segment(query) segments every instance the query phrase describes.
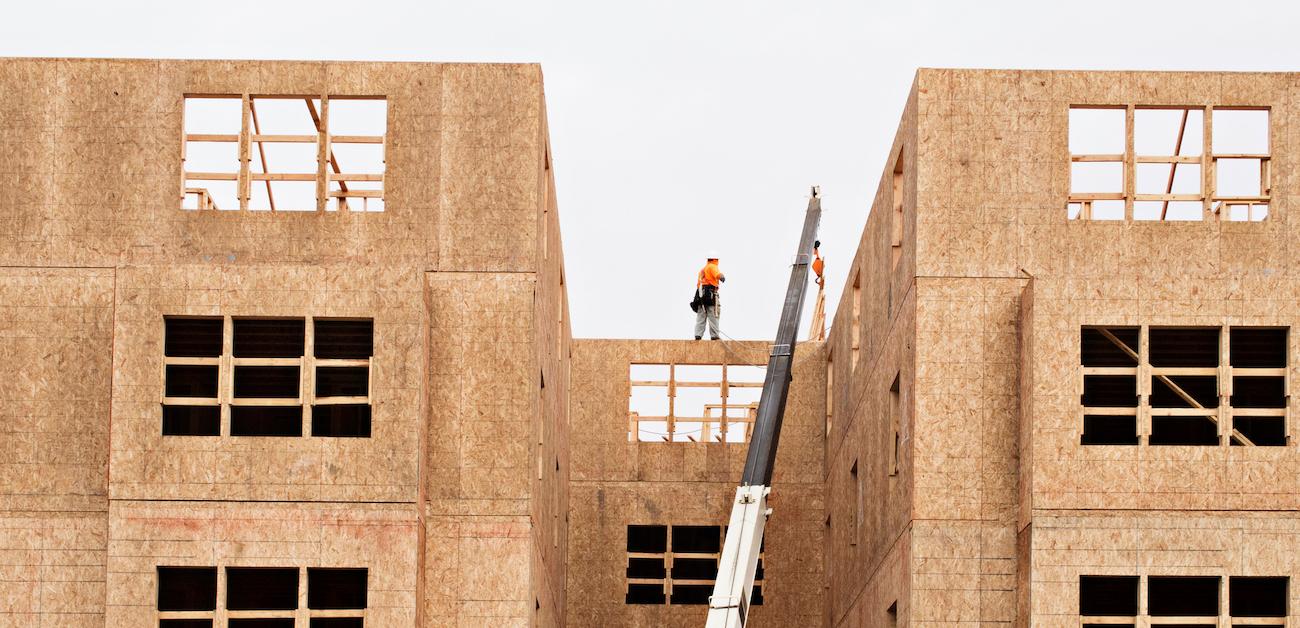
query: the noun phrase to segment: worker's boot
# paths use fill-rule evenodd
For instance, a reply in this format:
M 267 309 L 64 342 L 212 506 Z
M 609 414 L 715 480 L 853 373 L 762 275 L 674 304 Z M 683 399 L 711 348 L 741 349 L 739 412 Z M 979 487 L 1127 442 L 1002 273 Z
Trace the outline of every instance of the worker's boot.
M 709 339 L 715 341 L 720 340 L 720 338 L 716 336 L 713 336 Z
M 702 337 L 697 335 L 696 337 L 695 335 L 695 340 L 697 340 L 697 341 L 702 339 Z

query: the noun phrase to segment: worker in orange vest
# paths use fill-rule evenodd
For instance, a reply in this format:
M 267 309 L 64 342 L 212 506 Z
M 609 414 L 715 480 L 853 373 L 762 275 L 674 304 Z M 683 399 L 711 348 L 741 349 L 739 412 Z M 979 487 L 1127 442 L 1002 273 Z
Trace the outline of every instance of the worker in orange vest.
M 708 254 L 706 265 L 698 273 L 696 292 L 692 307 L 697 312 L 697 318 L 695 326 L 695 339 L 701 341 L 707 321 L 711 340 L 719 340 L 720 297 L 719 292 L 720 283 L 725 282 L 725 277 L 718 267 L 718 255 L 715 251 Z

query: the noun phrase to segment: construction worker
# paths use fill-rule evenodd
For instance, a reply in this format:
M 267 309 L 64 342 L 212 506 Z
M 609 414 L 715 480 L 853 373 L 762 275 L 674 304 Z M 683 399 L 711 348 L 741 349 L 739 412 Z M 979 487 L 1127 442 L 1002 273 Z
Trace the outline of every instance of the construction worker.
M 706 265 L 698 272 L 695 300 L 691 303 L 697 314 L 695 329 L 695 339 L 701 341 L 707 321 L 711 340 L 719 340 L 719 333 L 720 302 L 719 289 L 720 283 L 725 282 L 725 277 L 718 267 L 718 255 L 715 251 L 708 253 Z

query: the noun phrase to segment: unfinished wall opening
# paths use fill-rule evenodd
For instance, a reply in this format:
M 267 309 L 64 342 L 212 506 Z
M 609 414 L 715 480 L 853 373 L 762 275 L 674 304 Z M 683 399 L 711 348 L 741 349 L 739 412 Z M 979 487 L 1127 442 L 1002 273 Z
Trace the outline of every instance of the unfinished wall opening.
M 373 356 L 373 321 L 369 319 L 331 319 L 315 318 L 314 323 L 313 361 L 315 366 L 316 384 L 311 410 L 311 435 L 319 437 L 371 437 L 371 360 Z
M 854 498 L 853 525 L 851 529 L 850 540 L 850 545 L 856 545 L 861 535 L 861 530 L 865 513 L 865 500 L 864 489 L 861 483 L 860 478 L 858 460 L 854 459 L 849 468 L 849 474 L 850 484 L 854 493 Z
M 164 349 L 162 417 L 162 434 L 178 436 L 217 436 L 220 432 L 220 363 L 222 351 L 223 320 L 218 318 L 165 317 L 164 322 Z
M 1264 617 L 1283 618 L 1288 615 L 1288 591 L 1289 577 L 1255 577 L 1233 576 L 1229 578 L 1229 612 L 1232 617 Z
M 1139 346 L 1140 329 L 1136 327 L 1085 328 L 1081 329 L 1080 347 L 1083 370 L 1083 392 L 1080 403 L 1084 406 L 1084 421 L 1081 445 L 1138 445 L 1137 419 L 1138 399 L 1137 388 L 1138 356 L 1135 352 L 1124 350 Z
M 1286 405 L 1287 329 L 1254 327 L 1140 327 L 1084 328 L 1081 332 L 1081 356 L 1084 378 L 1083 397 L 1084 429 L 1081 442 L 1086 445 L 1138 445 L 1137 409 L 1149 409 L 1150 421 L 1148 445 L 1209 446 L 1224 444 L 1262 446 L 1286 445 Z M 1141 367 L 1151 374 L 1146 381 L 1138 382 L 1136 376 Z
M 157 606 L 158 611 L 212 611 L 216 609 L 217 593 L 217 571 L 215 567 L 181 567 L 159 566 L 157 570 L 157 585 L 158 589 Z
M 898 604 L 895 600 L 886 610 L 886 628 L 897 628 L 898 624 L 898 613 L 897 608 Z
M 834 368 L 833 353 L 828 350 L 827 357 L 826 371 L 825 424 L 825 436 L 829 437 L 833 426 L 834 404 Z
M 305 579 L 301 567 L 232 567 L 219 570 L 215 567 L 158 567 L 158 625 L 162 628 L 190 628 L 194 626 L 213 626 L 220 613 L 228 617 L 228 625 L 250 628 L 293 626 L 297 617 L 308 619 L 307 625 L 319 628 L 361 628 L 364 624 L 364 611 L 368 603 L 368 568 L 307 568 Z M 225 590 L 224 598 L 218 599 L 218 590 Z M 306 611 L 300 609 L 300 601 L 305 600 Z M 299 590 L 302 583 L 308 584 L 305 591 Z
M 748 441 L 752 431 L 765 374 L 764 367 L 752 365 L 704 364 L 631 364 L 629 368 L 629 441 L 652 442 L 712 442 L 743 443 Z
M 889 390 L 888 404 L 891 444 L 891 455 L 888 473 L 890 477 L 896 477 L 899 472 L 899 463 L 901 443 L 900 438 L 901 406 L 900 383 L 901 373 L 896 373 Z
M 1137 616 L 1139 612 L 1139 576 L 1084 575 L 1079 578 L 1079 614 L 1083 616 L 1107 616 L 1122 617 Z
M 850 335 L 850 374 L 856 373 L 856 368 L 859 363 L 861 331 L 861 307 L 862 303 L 861 284 L 861 268 L 855 270 L 852 288 L 852 301 Z
M 1069 142 L 1071 157 L 1071 182 L 1066 211 L 1070 220 L 1200 221 L 1209 218 L 1224 220 L 1262 220 L 1267 216 L 1270 188 L 1267 108 L 1220 108 L 1197 106 L 1128 106 L 1072 106 L 1069 111 Z
M 1187 617 L 1217 617 L 1219 613 L 1220 578 L 1216 576 L 1149 576 L 1148 581 L 1148 614 L 1154 617 L 1168 616 Z
M 226 610 L 293 610 L 298 608 L 298 584 L 299 570 L 291 568 L 235 567 L 226 567 Z
M 223 412 L 228 413 L 228 436 L 302 436 L 304 424 L 310 425 L 313 437 L 369 437 L 371 433 L 370 367 L 373 351 L 373 321 L 368 319 L 280 318 L 165 317 L 163 376 L 163 435 L 221 435 L 223 431 Z
M 904 176 L 904 151 L 901 147 L 895 158 L 893 168 L 891 201 L 893 210 L 891 214 L 891 270 L 896 269 L 901 258 L 904 226 L 904 200 L 903 196 Z
M 627 529 L 628 549 L 626 604 L 707 605 L 714 586 L 725 529 L 718 526 L 688 525 L 629 525 Z M 760 547 L 760 557 L 751 598 L 751 605 L 762 605 L 763 553 Z
M 382 97 L 284 95 L 187 95 L 185 99 L 184 180 L 181 208 L 199 210 L 231 209 L 236 210 L 300 211 L 332 210 L 383 211 L 387 101 Z

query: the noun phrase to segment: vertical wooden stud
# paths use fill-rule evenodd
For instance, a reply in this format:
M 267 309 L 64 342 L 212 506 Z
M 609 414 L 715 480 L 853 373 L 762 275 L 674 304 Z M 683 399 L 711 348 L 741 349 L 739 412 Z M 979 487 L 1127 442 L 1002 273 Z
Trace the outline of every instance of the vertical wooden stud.
M 251 103 L 251 96 L 243 93 L 242 98 L 239 149 L 240 170 L 237 179 L 237 184 L 240 210 L 245 211 L 249 209 L 249 203 L 251 195 L 250 165 L 251 159 L 251 139 L 250 135 Z

